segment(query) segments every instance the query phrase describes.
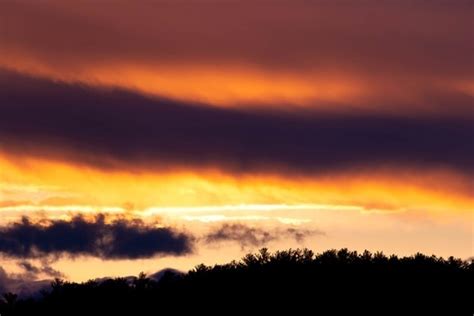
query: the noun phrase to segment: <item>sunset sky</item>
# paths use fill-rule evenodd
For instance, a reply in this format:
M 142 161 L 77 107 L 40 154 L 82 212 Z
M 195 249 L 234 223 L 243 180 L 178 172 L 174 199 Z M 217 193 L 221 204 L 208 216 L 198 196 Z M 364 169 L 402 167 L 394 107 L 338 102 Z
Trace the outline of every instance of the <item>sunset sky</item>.
M 59 276 L 76 281 L 105 276 L 135 275 L 142 271 L 150 273 L 169 267 L 186 271 L 200 263 L 223 263 L 265 246 L 271 250 L 305 247 L 318 251 L 341 247 L 407 255 L 419 252 L 466 259 L 474 255 L 474 1 L 268 1 L 238 0 L 122 1 L 2 0 L 0 10 L 0 277 L 41 279 Z

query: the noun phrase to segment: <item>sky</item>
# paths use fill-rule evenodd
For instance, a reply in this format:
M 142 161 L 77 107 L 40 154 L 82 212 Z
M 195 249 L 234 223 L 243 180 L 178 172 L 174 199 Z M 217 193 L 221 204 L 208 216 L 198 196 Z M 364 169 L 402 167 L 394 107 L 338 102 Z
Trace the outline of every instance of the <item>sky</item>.
M 265 246 L 272 250 L 305 247 L 318 251 L 344 247 L 406 256 L 418 252 L 466 259 L 474 255 L 474 25 L 472 1 L 253 1 L 247 0 L 113 1 L 0 1 L 0 283 L 60 277 L 75 281 L 106 276 L 135 275 L 142 271 L 149 273 L 170 267 L 185 271 L 201 263 L 223 263 Z

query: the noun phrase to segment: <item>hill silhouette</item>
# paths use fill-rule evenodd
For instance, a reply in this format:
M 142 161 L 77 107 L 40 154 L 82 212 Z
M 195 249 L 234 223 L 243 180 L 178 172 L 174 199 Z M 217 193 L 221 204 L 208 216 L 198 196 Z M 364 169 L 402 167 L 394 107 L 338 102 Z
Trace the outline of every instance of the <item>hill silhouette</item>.
M 360 253 L 346 249 L 330 250 L 317 254 L 308 249 L 287 250 L 271 253 L 263 247 L 258 253 L 245 255 L 241 260 L 222 265 L 208 266 L 202 264 L 185 274 L 170 269 L 164 272 L 158 280 L 148 277 L 142 273 L 136 278 L 114 278 L 77 283 L 56 279 L 51 285 L 51 290 L 42 292 L 40 298 L 18 299 L 14 293 L 4 293 L 0 308 L 0 315 L 68 315 L 72 314 L 95 315 L 165 315 L 188 312 L 195 314 L 233 314 L 237 312 L 248 314 L 260 313 L 267 314 L 287 311 L 291 315 L 302 313 L 313 315 L 354 314 L 418 314 L 473 315 L 472 291 L 474 263 L 451 257 L 447 259 L 419 254 L 408 257 L 387 256 L 380 252 L 372 253 L 367 251 Z

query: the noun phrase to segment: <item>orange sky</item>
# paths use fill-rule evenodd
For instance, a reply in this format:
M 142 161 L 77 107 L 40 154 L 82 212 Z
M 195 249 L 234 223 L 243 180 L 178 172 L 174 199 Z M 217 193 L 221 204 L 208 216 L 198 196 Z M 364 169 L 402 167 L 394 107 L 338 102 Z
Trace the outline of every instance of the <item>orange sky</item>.
M 74 82 L 116 86 L 183 100 L 204 102 L 216 106 L 243 106 L 248 103 L 261 106 L 274 107 L 281 103 L 285 107 L 320 107 L 332 110 L 381 111 L 393 114 L 419 114 L 439 113 L 443 115 L 466 114 L 465 109 L 454 103 L 447 109 L 432 98 L 455 93 L 473 95 L 472 60 L 472 23 L 468 4 L 449 5 L 438 3 L 427 6 L 419 4 L 372 4 L 365 6 L 350 4 L 321 4 L 298 1 L 290 5 L 284 1 L 277 1 L 270 10 L 265 3 L 246 1 L 222 3 L 199 1 L 181 5 L 164 2 L 133 4 L 127 1 L 115 1 L 113 11 L 106 5 L 83 0 L 80 5 L 70 5 L 60 1 L 46 1 L 36 5 L 23 1 L 4 1 L 1 6 L 0 66 L 31 74 Z
M 271 7 L 265 2 L 244 0 L 219 3 L 198 0 L 184 3 L 114 1 L 114 5 L 85 1 L 74 4 L 54 0 L 35 3 L 24 1 L 1 1 L 0 8 L 0 117 L 0 204 L 0 224 L 4 226 L 26 215 L 32 218 L 67 219 L 78 213 L 110 213 L 189 231 L 199 237 L 222 223 L 239 223 L 271 230 L 286 227 L 324 232 L 302 240 L 275 239 L 268 246 L 275 248 L 306 246 L 319 250 L 338 246 L 408 254 L 418 251 L 466 258 L 473 255 L 474 195 L 472 129 L 474 92 L 472 3 L 370 3 L 365 4 L 294 1 L 276 1 Z M 145 258 L 137 260 L 110 260 L 88 257 L 72 259 L 66 255 L 52 265 L 77 281 L 109 274 L 124 275 L 170 267 L 187 269 L 200 262 L 213 263 L 234 259 L 248 250 L 231 241 L 226 247 L 198 242 L 195 252 L 179 257 Z M 16 258 L 0 257 L 0 265 L 17 272 Z M 61 108 L 70 110 L 66 118 Z

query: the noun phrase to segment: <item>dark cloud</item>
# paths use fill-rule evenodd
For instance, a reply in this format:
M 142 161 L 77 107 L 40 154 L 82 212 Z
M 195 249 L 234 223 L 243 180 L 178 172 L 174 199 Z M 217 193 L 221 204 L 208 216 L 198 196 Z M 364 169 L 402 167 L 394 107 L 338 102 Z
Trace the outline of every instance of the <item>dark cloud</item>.
M 62 272 L 55 269 L 50 266 L 45 262 L 44 263 L 43 261 L 41 266 L 37 266 L 32 263 L 28 261 L 21 261 L 17 263 L 17 265 L 24 270 L 27 274 L 31 276 L 32 279 L 37 279 L 38 275 L 43 274 L 49 277 L 54 278 L 64 278 L 65 276 Z
M 96 215 L 93 220 L 87 220 L 83 217 L 78 215 L 69 220 L 44 220 L 38 223 L 32 223 L 26 216 L 20 221 L 0 228 L 0 254 L 10 257 L 25 258 L 44 258 L 64 255 L 73 256 L 93 256 L 105 259 L 134 259 L 168 255 L 185 255 L 191 251 L 193 238 L 183 233 L 177 232 L 170 228 L 149 226 L 139 220 L 115 219 L 108 223 L 104 215 Z M 40 272 L 46 273 L 51 271 L 44 269 Z M 26 264 L 24 268 L 33 268 Z
M 242 248 L 255 247 L 266 245 L 270 242 L 283 239 L 294 239 L 298 242 L 302 242 L 307 237 L 317 234 L 324 234 L 323 232 L 301 228 L 288 228 L 284 229 L 280 228 L 272 229 L 267 229 L 258 227 L 254 227 L 239 223 L 226 223 L 218 227 L 216 227 L 202 239 L 208 244 L 226 242 L 236 242 L 240 244 Z
M 45 266 L 41 267 L 41 272 L 50 277 L 57 278 L 63 278 L 66 276 L 60 271 L 55 269 L 50 266 Z
M 294 239 L 298 242 L 302 242 L 308 237 L 312 235 L 324 235 L 324 233 L 320 231 L 304 229 L 296 228 L 287 228 L 287 229 L 283 231 L 283 235 Z
M 472 111 L 466 111 L 464 117 L 404 117 L 398 116 L 313 113 L 299 115 L 252 111 L 241 111 L 206 107 L 162 99 L 152 99 L 121 90 L 104 90 L 28 78 L 6 72 L 0 72 L 0 145 L 3 150 L 19 155 L 31 155 L 67 160 L 103 168 L 166 168 L 175 166 L 191 168 L 210 167 L 242 172 L 289 171 L 296 173 L 320 172 L 348 168 L 371 168 L 378 166 L 448 167 L 470 175 L 474 169 L 472 138 L 474 134 Z M 446 107 L 471 107 L 474 100 L 470 96 L 458 95 L 441 100 Z
M 8 275 L 5 270 L 1 267 L 0 268 L 0 293 L 3 293 L 7 291 L 6 285 L 8 280 Z
M 30 273 L 36 274 L 41 272 L 40 268 L 37 267 L 31 263 L 27 261 L 20 261 L 22 262 L 18 262 L 18 266 L 20 267 L 27 272 Z

